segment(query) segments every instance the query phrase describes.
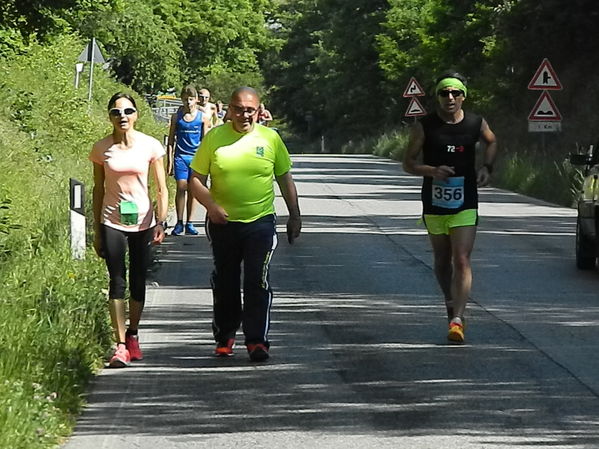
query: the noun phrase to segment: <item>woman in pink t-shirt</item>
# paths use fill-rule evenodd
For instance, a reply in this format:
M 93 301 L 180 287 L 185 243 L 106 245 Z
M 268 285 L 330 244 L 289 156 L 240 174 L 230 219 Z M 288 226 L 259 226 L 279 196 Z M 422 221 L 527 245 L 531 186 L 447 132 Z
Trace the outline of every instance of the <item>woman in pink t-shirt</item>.
M 126 93 L 117 93 L 109 101 L 108 114 L 113 127 L 112 133 L 94 144 L 89 159 L 93 162 L 94 172 L 93 204 L 94 218 L 94 247 L 98 256 L 105 259 L 109 274 L 109 309 L 117 346 L 109 365 L 113 367 L 125 367 L 132 360 L 138 360 L 143 357 L 139 345 L 137 333 L 145 299 L 145 285 L 147 268 L 150 262 L 150 244 L 159 244 L 163 241 L 168 203 L 163 158 L 165 150 L 158 140 L 133 129 L 138 117 L 135 100 Z M 125 296 L 126 272 L 125 255 L 128 247 L 129 255 L 129 327 L 125 330 Z M 156 191 L 156 217 L 153 210 L 148 188 L 148 181 L 150 169 L 153 173 Z

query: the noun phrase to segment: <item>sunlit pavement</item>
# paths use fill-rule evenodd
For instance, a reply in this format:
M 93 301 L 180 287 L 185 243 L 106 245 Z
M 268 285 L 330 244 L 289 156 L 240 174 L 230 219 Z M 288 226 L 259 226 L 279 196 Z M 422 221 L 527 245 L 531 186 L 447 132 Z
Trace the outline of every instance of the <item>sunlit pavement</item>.
M 145 359 L 123 370 L 104 370 L 94 383 L 88 405 L 67 448 L 436 448 L 578 448 L 599 446 L 599 367 L 596 346 L 599 339 L 599 273 L 576 271 L 574 261 L 575 211 L 494 189 L 481 190 L 481 220 L 473 259 L 475 280 L 467 321 L 465 346 L 447 345 L 445 314 L 431 269 L 431 254 L 424 229 L 419 222 L 419 179 L 405 175 L 397 162 L 362 156 L 295 156 L 294 174 L 300 194 L 304 225 L 302 237 L 291 247 L 282 237 L 273 262 L 272 280 L 276 292 L 272 315 L 272 358 L 265 364 L 250 363 L 243 345 L 237 346 L 235 358 L 212 358 L 210 273 L 212 260 L 205 236 L 169 237 L 161 249 L 140 333 Z M 283 236 L 285 220 L 284 203 L 278 198 L 279 228 Z

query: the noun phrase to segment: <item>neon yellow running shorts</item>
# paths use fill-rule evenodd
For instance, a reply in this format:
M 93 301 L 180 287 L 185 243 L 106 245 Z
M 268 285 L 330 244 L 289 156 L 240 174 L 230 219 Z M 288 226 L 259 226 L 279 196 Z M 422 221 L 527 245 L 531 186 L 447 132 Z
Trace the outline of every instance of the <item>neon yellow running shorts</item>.
M 450 228 L 470 226 L 476 226 L 478 223 L 478 215 L 476 209 L 466 209 L 455 214 L 445 215 L 423 214 L 423 220 L 429 234 L 438 235 L 444 234 L 449 235 Z

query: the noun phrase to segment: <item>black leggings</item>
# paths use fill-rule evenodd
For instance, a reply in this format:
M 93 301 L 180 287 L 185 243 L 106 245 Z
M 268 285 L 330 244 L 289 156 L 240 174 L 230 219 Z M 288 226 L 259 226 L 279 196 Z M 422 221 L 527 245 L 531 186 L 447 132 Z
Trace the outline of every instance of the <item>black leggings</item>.
M 109 299 L 125 299 L 126 273 L 125 255 L 128 245 L 129 253 L 129 287 L 131 299 L 141 302 L 145 302 L 145 287 L 146 275 L 150 260 L 150 248 L 154 227 L 138 232 L 128 232 L 119 230 L 103 225 L 102 229 L 104 254 L 110 278 L 109 289 Z

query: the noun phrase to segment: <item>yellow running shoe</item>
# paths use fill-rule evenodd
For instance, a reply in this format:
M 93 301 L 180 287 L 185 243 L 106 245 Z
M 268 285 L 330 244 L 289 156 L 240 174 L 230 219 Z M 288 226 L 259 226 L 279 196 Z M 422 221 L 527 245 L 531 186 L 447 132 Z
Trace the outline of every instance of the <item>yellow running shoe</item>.
M 453 321 L 449 323 L 448 340 L 455 343 L 464 343 L 464 330 L 463 325 L 457 322 Z

